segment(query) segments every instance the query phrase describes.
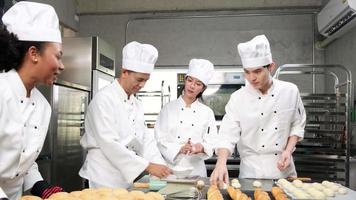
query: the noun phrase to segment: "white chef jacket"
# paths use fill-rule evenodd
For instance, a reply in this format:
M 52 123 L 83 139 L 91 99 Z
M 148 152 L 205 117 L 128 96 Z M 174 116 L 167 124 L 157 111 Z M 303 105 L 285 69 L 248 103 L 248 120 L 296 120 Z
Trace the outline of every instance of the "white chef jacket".
M 205 177 L 207 176 L 206 167 L 203 161 L 213 155 L 213 149 L 217 135 L 217 129 L 213 111 L 207 106 L 201 103 L 197 100 L 192 103 L 190 107 L 187 107 L 182 97 L 179 97 L 178 99 L 166 104 L 162 109 L 157 119 L 155 127 L 155 134 L 158 144 L 158 146 L 169 167 L 173 168 L 177 167 L 194 168 L 191 174 Z M 187 142 L 190 137 L 192 143 L 201 143 L 204 147 L 204 153 L 189 156 L 189 155 L 178 154 L 181 148 Z
M 236 143 L 241 160 L 239 178 L 283 178 L 297 175 L 292 157 L 290 166 L 285 171 L 280 171 L 277 167 L 277 163 L 281 158 L 281 154 L 286 147 L 289 136 L 295 135 L 302 139 L 304 135 L 304 130 L 306 119 L 304 107 L 297 86 L 288 82 L 272 79 L 273 84 L 264 96 L 259 90 L 255 89 L 249 84 L 242 88 L 232 94 L 230 99 L 226 106 L 226 112 L 221 125 L 219 133 L 221 140 L 218 146 L 227 148 L 232 152 Z
M 20 198 L 23 190 L 29 190 L 37 181 L 44 180 L 38 171 L 38 167 L 35 161 L 41 151 L 47 132 L 51 114 L 51 108 L 49 104 L 42 94 L 35 88 L 32 89 L 29 99 L 26 96 L 26 89 L 21 79 L 16 70 L 10 70 L 9 72 L 0 74 L 0 186 L 11 199 L 16 200 Z
M 132 95 L 129 97 L 116 79 L 109 85 L 105 87 L 97 93 L 89 105 L 85 123 L 85 133 L 81 140 L 81 144 L 88 153 L 85 161 L 79 173 L 80 176 L 89 180 L 90 187 L 103 187 L 118 188 L 116 187 L 128 188 L 137 177 L 146 169 L 150 162 L 161 164 L 165 163 L 159 151 L 153 133 L 148 133 L 144 120 L 144 113 L 142 104 L 137 98 Z

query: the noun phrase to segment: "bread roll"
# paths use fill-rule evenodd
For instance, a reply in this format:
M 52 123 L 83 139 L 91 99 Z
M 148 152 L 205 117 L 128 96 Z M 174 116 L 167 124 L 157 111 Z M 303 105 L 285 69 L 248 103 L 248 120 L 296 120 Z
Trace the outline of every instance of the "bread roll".
M 63 200 L 67 198 L 71 198 L 70 197 L 69 193 L 65 192 L 57 192 L 59 193 L 55 193 L 51 195 L 48 199 L 55 200 Z
M 146 198 L 147 196 L 150 197 L 151 197 L 155 200 L 164 200 L 163 194 L 162 196 L 160 193 L 156 192 L 150 192 L 146 194 Z
M 21 200 L 42 200 L 42 198 L 36 196 L 26 195 L 24 196 L 23 197 L 22 195 Z
M 129 193 L 126 189 L 122 188 L 118 188 L 113 190 L 113 194 L 117 196 L 123 194 L 128 194 Z
M 145 195 L 144 192 L 136 190 L 134 190 L 129 193 L 132 197 L 134 197 L 135 200 L 144 200 L 145 199 Z

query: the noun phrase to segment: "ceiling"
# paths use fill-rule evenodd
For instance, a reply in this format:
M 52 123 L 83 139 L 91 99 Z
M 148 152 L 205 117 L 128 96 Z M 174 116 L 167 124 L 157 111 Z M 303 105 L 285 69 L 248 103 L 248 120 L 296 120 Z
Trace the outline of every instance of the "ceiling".
M 320 9 L 330 0 L 75 0 L 78 6 L 77 11 L 79 15 L 96 14 L 114 14 L 135 13 L 158 12 L 176 12 L 199 11 L 227 11 L 240 10 L 283 9 Z

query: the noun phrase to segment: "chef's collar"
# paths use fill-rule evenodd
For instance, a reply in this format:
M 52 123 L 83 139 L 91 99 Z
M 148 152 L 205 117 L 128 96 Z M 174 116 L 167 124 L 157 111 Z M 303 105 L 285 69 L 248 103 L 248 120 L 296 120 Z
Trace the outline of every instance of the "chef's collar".
M 257 95 L 267 95 L 272 94 L 275 88 L 276 79 L 272 78 L 271 77 L 272 83 L 272 84 L 270 88 L 268 89 L 266 94 L 262 94 L 260 90 L 255 88 L 254 88 L 247 80 L 245 84 L 246 88 L 249 88 L 247 89 Z
M 124 89 L 122 87 L 119 83 L 118 79 L 115 79 L 114 83 L 117 88 L 118 93 L 122 101 L 132 100 L 130 99 L 132 99 L 134 95 L 132 95 L 128 96 Z
M 25 86 L 21 78 L 18 73 L 15 69 L 13 69 L 7 72 L 10 82 L 10 87 L 12 87 L 13 88 L 16 95 L 18 99 L 23 99 L 27 97 L 27 91 Z M 33 88 L 30 93 L 30 97 L 31 97 L 33 93 Z
M 186 104 L 182 96 L 182 94 L 178 99 L 178 100 L 180 107 L 185 108 L 186 108 Z M 199 101 L 197 98 L 190 106 L 190 108 L 195 108 L 199 105 Z

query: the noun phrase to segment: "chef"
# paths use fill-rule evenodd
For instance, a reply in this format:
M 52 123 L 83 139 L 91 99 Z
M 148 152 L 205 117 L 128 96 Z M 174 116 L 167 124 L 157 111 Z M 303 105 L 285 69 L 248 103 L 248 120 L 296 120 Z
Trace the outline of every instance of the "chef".
M 156 48 L 149 44 L 143 44 L 134 41 L 127 44 L 123 49 L 122 54 L 123 58 L 122 63 L 122 69 L 119 78 L 114 80 L 111 84 L 105 87 L 95 95 L 89 106 L 85 122 L 85 133 L 81 140 L 81 144 L 88 153 L 85 161 L 79 173 L 81 177 L 88 179 L 90 188 L 108 187 L 113 188 L 128 188 L 132 183 L 141 173 L 145 171 L 152 175 L 161 178 L 168 176 L 171 172 L 165 163 L 158 149 L 154 138 L 154 134 L 147 131 L 144 120 L 144 114 L 142 103 L 133 95 L 137 92 L 144 86 L 154 68 L 154 65 L 158 57 L 158 52 Z
M 220 141 L 218 145 L 218 160 L 210 180 L 214 184 L 225 182 L 228 183 L 228 174 L 226 166 L 227 158 L 233 150 L 236 143 L 241 160 L 239 178 L 246 178 L 275 179 L 297 176 L 292 156 L 296 143 L 303 139 L 306 117 L 304 107 L 297 86 L 291 83 L 274 79 L 270 76 L 276 65 L 273 61 L 269 43 L 265 35 L 260 35 L 247 42 L 238 44 L 238 51 L 243 65 L 246 82 L 246 86 L 238 90 L 232 94 L 229 101 L 226 106 L 226 113 L 224 117 L 219 131 Z
M 4 73 L 0 73 L 0 186 L 11 200 L 16 200 L 20 199 L 22 192 L 32 188 L 32 194 L 37 195 L 43 198 L 47 198 L 54 192 L 62 191 L 62 188 L 55 186 L 50 186 L 42 177 L 38 170 L 38 166 L 35 161 L 40 153 L 45 140 L 51 115 L 51 107 L 43 95 L 35 88 L 39 84 L 52 85 L 58 75 L 64 68 L 61 59 L 62 55 L 61 36 L 59 28 L 59 23 L 57 15 L 53 7 L 45 4 L 22 1 L 17 3 L 12 7 L 3 15 L 2 20 L 4 27 L 0 27 L 0 71 Z
M 184 169 L 193 169 L 190 175 L 195 175 L 203 177 L 207 176 L 204 160 L 212 156 L 213 152 L 214 141 L 217 135 L 217 130 L 213 110 L 199 101 L 199 99 L 202 95 L 214 73 L 214 66 L 210 61 L 203 59 L 191 59 L 189 65 L 189 69 L 185 77 L 183 94 L 177 99 L 165 105 L 159 115 L 155 127 L 155 133 L 159 148 L 163 156 L 173 171 Z

